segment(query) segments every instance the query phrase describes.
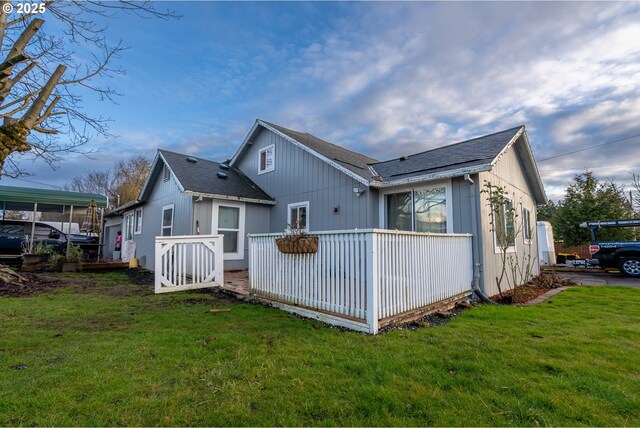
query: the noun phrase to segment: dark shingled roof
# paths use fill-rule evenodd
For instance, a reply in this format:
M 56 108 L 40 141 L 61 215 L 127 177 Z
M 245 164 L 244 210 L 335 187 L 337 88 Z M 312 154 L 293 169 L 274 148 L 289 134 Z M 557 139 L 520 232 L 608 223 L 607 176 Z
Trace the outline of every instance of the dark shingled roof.
M 204 159 L 159 149 L 159 151 L 168 164 L 170 168 L 186 191 L 218 195 L 222 195 L 268 201 L 273 201 L 273 199 L 241 172 L 235 168 L 224 169 L 220 167 L 220 163 Z M 228 177 L 224 179 L 218 177 L 217 172 L 225 173 Z M 188 158 L 198 160 L 192 163 Z
M 427 151 L 416 154 L 378 163 L 371 165 L 378 175 L 385 181 L 393 181 L 418 176 L 483 165 L 491 163 L 523 126 L 514 128 Z
M 369 157 L 349 150 L 316 137 L 310 134 L 292 130 L 265 121 L 261 121 L 319 154 L 333 161 L 352 172 L 367 180 L 371 180 L 373 176 L 367 164 L 379 162 L 377 160 Z

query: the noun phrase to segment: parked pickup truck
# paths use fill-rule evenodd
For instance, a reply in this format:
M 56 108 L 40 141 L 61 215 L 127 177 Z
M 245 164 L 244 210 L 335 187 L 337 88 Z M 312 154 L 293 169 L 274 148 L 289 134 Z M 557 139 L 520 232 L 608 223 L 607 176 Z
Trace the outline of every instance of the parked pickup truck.
M 640 241 L 603 242 L 597 240 L 597 231 L 604 228 L 631 227 L 635 227 L 640 226 L 640 219 L 630 219 L 628 220 L 604 220 L 580 223 L 580 227 L 589 227 L 591 234 L 591 240 L 589 248 L 591 254 L 601 267 L 618 267 L 623 274 L 633 277 L 640 277 Z

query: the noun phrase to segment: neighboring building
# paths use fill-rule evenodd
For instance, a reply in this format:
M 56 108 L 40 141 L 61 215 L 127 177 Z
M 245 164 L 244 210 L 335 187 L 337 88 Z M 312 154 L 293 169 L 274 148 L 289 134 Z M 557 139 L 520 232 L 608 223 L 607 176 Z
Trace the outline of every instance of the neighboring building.
M 494 281 L 501 260 L 491 228 L 491 216 L 486 194 L 481 192 L 485 181 L 505 187 L 512 204 L 517 205 L 517 218 L 511 218 L 503 213 L 498 221 L 506 228 L 515 227 L 514 220 L 526 229 L 509 250 L 515 254 L 538 254 L 535 233 L 536 205 L 545 203 L 546 199 L 524 126 L 424 152 L 382 162 L 329 143 L 312 135 L 291 130 L 258 119 L 232 159 L 223 164 L 159 149 L 138 202 L 127 210 L 121 210 L 124 220 L 123 233 L 127 241 L 135 242 L 135 253 L 143 267 L 153 268 L 155 236 L 162 235 L 225 234 L 225 269 L 247 268 L 247 233 L 283 232 L 287 226 L 296 223 L 309 231 L 377 228 L 449 233 L 470 233 L 474 235 L 474 257 L 479 264 L 481 285 L 488 294 L 497 294 Z

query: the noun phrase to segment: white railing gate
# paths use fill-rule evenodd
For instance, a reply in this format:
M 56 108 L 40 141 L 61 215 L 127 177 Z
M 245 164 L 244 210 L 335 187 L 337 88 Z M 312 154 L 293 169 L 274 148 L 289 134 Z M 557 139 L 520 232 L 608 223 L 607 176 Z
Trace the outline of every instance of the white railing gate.
M 223 235 L 196 235 L 194 236 L 158 236 L 155 240 L 155 293 L 161 293 L 219 286 L 224 285 L 223 252 Z

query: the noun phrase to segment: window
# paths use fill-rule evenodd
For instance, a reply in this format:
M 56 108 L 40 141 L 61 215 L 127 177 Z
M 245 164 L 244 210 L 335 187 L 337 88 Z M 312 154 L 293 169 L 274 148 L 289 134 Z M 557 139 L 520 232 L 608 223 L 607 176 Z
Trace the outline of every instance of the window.
M 306 231 L 310 230 L 309 229 L 308 224 L 308 213 L 309 201 L 306 202 L 290 204 L 288 206 L 288 211 L 287 224 L 292 228 L 302 229 Z
M 214 204 L 213 213 L 213 230 L 217 231 L 216 233 L 224 235 L 223 240 L 224 258 L 227 260 L 240 260 L 244 258 L 244 204 L 225 202 L 226 203 Z
M 173 217 L 174 205 L 173 204 L 164 206 L 163 205 L 162 212 L 161 236 L 172 236 L 173 221 Z
M 532 243 L 531 242 L 532 237 L 531 220 L 531 213 L 528 209 L 524 208 L 523 209 L 523 237 L 526 244 Z
M 134 230 L 134 214 L 130 212 L 131 213 L 127 213 L 124 217 L 124 240 L 129 241 L 129 240 L 133 240 Z
M 164 181 L 168 181 L 170 177 L 170 171 L 167 165 L 164 165 L 163 172 L 163 179 Z
M 275 145 L 271 145 L 259 151 L 259 164 L 258 173 L 260 174 L 269 172 L 275 169 Z
M 494 234 L 496 249 L 498 252 L 504 248 L 508 249 L 511 248 L 515 249 L 515 227 L 513 201 L 506 199 L 494 214 Z
M 386 196 L 386 210 L 387 228 L 401 230 L 421 232 L 430 232 L 447 233 L 447 216 L 446 187 L 428 188 L 416 189 L 400 193 L 391 194 Z
M 139 208 L 135 210 L 134 221 L 134 234 L 141 234 L 142 232 L 142 216 L 143 212 L 142 208 Z

